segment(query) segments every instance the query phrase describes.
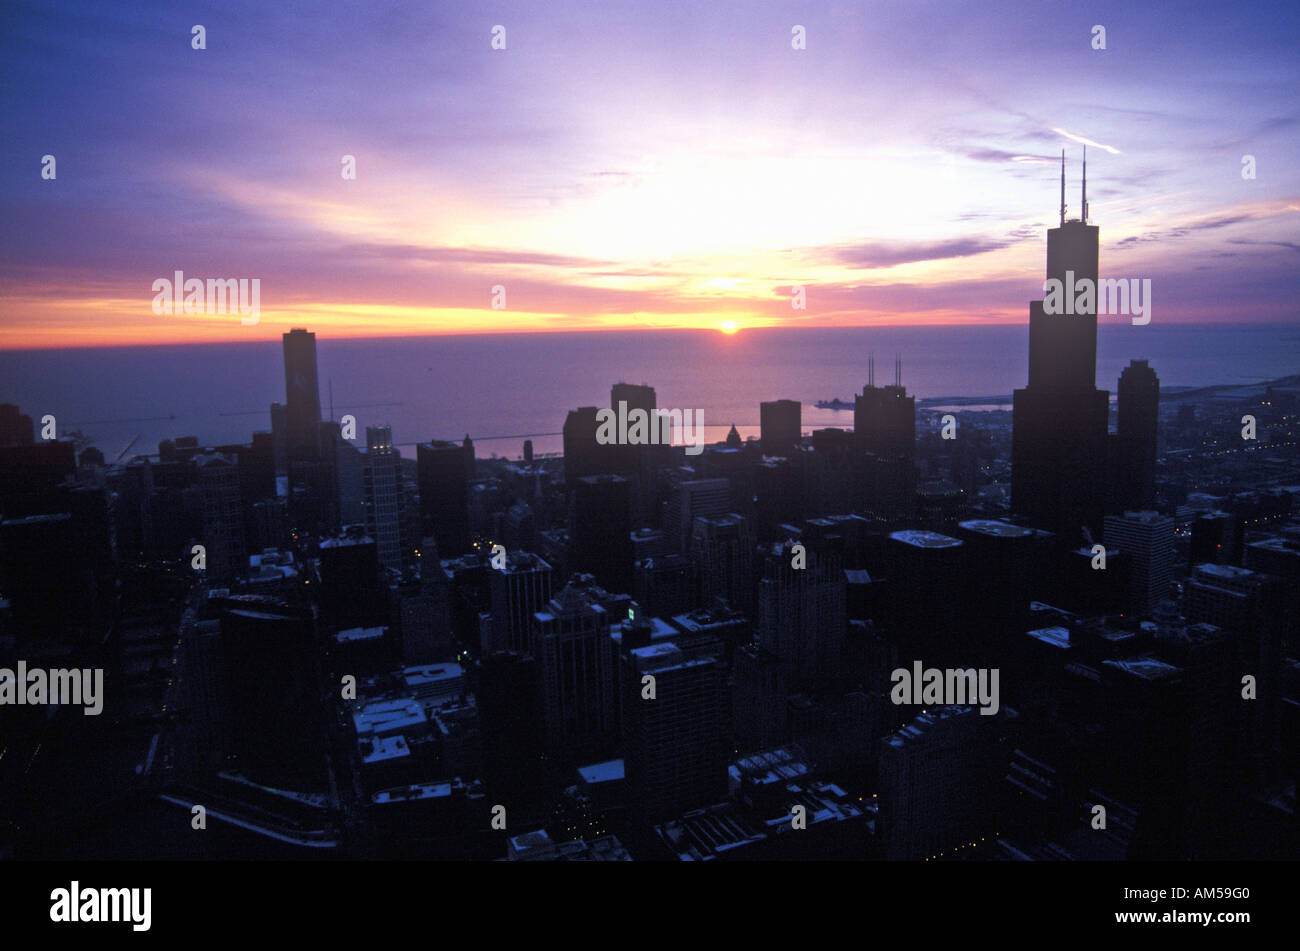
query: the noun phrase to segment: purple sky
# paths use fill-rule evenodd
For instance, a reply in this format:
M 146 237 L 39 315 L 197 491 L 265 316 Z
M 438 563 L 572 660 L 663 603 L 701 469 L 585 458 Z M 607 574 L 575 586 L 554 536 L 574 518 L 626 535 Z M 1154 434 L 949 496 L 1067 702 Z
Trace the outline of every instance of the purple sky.
M 1080 144 L 1088 140 L 1090 220 L 1101 227 L 1103 276 L 1152 279 L 1154 323 L 1296 319 L 1300 6 L 1028 3 L 548 3 L 443 4 L 427 11 L 386 3 L 17 4 L 0 15 L 0 67 L 6 103 L 0 114 L 0 348 L 269 338 L 300 324 L 338 336 L 528 330 L 1026 320 L 1028 300 L 1041 296 L 1046 229 L 1057 222 L 1060 149 L 1067 148 L 1069 215 L 1077 216 Z M 230 314 L 155 315 L 152 282 L 181 269 L 187 277 L 260 279 L 260 322 L 249 327 Z M 206 50 L 191 49 L 192 25 L 206 27 Z M 807 309 L 791 309 L 791 286 L 805 287 Z M 55 155 L 57 178 L 41 178 L 44 155 Z M 356 180 L 342 178 L 342 156 L 355 156 Z M 1106 27 L 1106 50 L 1093 49 L 1093 25 Z M 793 26 L 806 28 L 806 49 L 792 49 Z M 505 26 L 505 49 L 492 49 L 493 26 Z M 1254 155 L 1256 178 L 1243 179 L 1243 155 Z M 506 287 L 505 309 L 491 307 L 496 285 Z

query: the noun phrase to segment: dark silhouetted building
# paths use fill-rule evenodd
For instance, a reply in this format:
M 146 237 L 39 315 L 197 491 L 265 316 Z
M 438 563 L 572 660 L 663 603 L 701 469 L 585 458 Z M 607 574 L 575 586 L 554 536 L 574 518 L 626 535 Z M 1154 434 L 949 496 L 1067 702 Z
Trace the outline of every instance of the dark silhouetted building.
M 417 445 L 417 478 L 419 487 L 421 516 L 421 535 L 434 537 L 441 556 L 445 558 L 456 557 L 470 551 L 469 516 L 469 484 L 473 469 L 473 449 L 466 436 L 466 442 L 460 444 L 450 441 L 435 440 Z
M 689 657 L 673 642 L 661 642 L 631 650 L 623 660 L 626 665 L 623 732 L 627 791 L 633 822 L 644 825 L 726 798 L 727 786 L 727 714 L 723 672 L 716 656 Z M 643 677 L 654 677 L 654 699 L 644 698 Z
M 581 477 L 574 483 L 570 513 L 570 546 L 568 564 L 570 572 L 593 574 L 606 588 L 616 592 L 631 593 L 633 557 L 631 536 L 630 485 L 628 480 L 616 475 L 594 475 Z
M 1046 313 L 1041 299 L 1030 304 L 1029 377 L 1027 386 L 1014 392 L 1011 514 L 1033 526 L 1055 532 L 1063 545 L 1071 547 L 1082 540 L 1082 531 L 1100 532 L 1106 499 L 1109 394 L 1095 387 L 1097 313 Z M 1063 160 L 1061 226 L 1048 230 L 1047 279 L 1061 281 L 1070 294 L 1070 281 L 1098 280 L 1099 229 L 1082 219 L 1065 220 Z
M 271 783 L 320 782 L 324 777 L 318 658 L 315 609 L 291 605 L 278 599 L 254 594 L 228 597 L 219 604 L 224 662 L 224 679 L 228 690 L 232 748 L 240 770 L 253 779 Z
M 760 403 L 761 450 L 766 455 L 786 455 L 799 445 L 801 438 L 801 402 L 794 400 L 784 399 Z
M 317 370 L 316 335 L 304 329 L 295 328 L 283 335 L 283 347 L 286 395 L 284 417 L 287 452 L 290 459 L 316 459 L 321 453 L 319 426 L 321 415 Z
M 1115 450 L 1109 472 L 1112 488 L 1111 511 L 1141 510 L 1154 508 L 1156 498 L 1156 467 L 1159 400 L 1159 379 L 1146 360 L 1134 360 L 1122 371 L 1118 384 L 1117 429 L 1113 442 Z

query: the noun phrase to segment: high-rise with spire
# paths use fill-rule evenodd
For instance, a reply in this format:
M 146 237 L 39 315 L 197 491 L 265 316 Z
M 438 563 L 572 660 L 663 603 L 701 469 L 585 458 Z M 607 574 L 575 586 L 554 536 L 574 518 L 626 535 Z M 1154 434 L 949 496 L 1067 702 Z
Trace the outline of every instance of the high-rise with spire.
M 1047 313 L 1042 299 L 1030 303 L 1029 385 L 1014 394 L 1012 514 L 1030 525 L 1055 532 L 1070 545 L 1082 542 L 1085 528 L 1091 534 L 1099 533 L 1106 500 L 1106 466 L 1109 393 L 1096 388 L 1097 314 L 1094 306 L 1091 313 Z M 1072 284 L 1088 280 L 1097 285 L 1100 229 L 1087 223 L 1086 157 L 1079 218 L 1066 220 L 1065 160 L 1062 152 L 1061 216 L 1059 228 L 1048 230 L 1047 277 L 1061 282 L 1068 295 Z

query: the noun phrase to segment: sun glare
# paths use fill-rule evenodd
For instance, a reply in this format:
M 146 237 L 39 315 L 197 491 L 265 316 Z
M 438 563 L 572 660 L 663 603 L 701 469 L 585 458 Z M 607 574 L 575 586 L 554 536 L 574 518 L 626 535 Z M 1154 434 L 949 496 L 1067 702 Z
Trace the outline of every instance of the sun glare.
M 717 328 L 723 333 L 729 335 L 737 333 L 740 328 L 736 321 L 732 320 L 721 321 Z

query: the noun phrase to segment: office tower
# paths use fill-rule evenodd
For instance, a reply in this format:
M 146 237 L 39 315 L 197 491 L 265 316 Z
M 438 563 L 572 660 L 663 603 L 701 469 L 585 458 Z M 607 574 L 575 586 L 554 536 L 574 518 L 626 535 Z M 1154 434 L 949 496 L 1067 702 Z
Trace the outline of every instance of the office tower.
M 1089 313 L 1047 313 L 1041 300 L 1030 303 L 1029 377 L 1027 386 L 1014 393 L 1011 506 L 1013 515 L 1035 527 L 1054 532 L 1063 546 L 1071 547 L 1085 540 L 1084 531 L 1100 531 L 1105 500 L 1106 455 L 1108 444 L 1108 393 L 1095 387 L 1097 317 L 1095 305 Z M 1079 219 L 1065 220 L 1064 155 L 1062 159 L 1062 199 L 1060 227 L 1048 231 L 1047 278 L 1069 286 L 1082 280 L 1098 281 L 1099 228 L 1086 224 L 1086 164 L 1083 208 Z
M 287 494 L 287 486 L 285 482 L 290 474 L 290 467 L 288 455 L 288 444 L 287 417 L 285 405 L 274 401 L 270 406 L 271 435 L 277 490 L 277 494 Z
M 600 447 L 608 464 L 604 471 L 616 472 L 628 478 L 631 484 L 631 517 L 634 525 L 641 526 L 658 523 L 655 474 L 658 467 L 669 462 L 671 450 L 668 441 L 672 435 L 668 430 L 668 418 L 661 420 L 656 416 L 656 393 L 652 386 L 620 383 L 611 386 L 611 408 L 619 419 L 624 418 L 634 410 L 641 410 L 646 414 L 648 433 L 662 433 L 663 443 L 622 444 Z
M 769 402 L 761 402 L 760 407 L 761 447 L 764 455 L 784 455 L 796 448 L 801 442 L 801 402 L 794 400 L 783 399 Z
M 1096 703 L 1094 719 L 1102 722 L 1104 740 L 1103 749 L 1096 754 L 1098 770 L 1092 778 L 1092 788 L 1102 788 L 1135 805 L 1139 819 L 1126 857 L 1135 860 L 1173 860 L 1186 858 L 1186 840 L 1195 831 L 1184 826 L 1192 791 L 1185 786 L 1188 758 L 1195 741 L 1188 731 L 1190 698 L 1182 669 L 1153 655 L 1103 661 L 1099 666 L 1105 688 Z
M 626 783 L 633 824 L 644 826 L 694 808 L 711 805 L 727 797 L 727 715 L 724 676 L 719 660 L 713 656 L 688 657 L 675 643 L 668 641 L 630 650 L 624 659 L 623 737 Z M 654 699 L 645 699 L 643 681 L 646 676 L 653 677 Z
M 252 779 L 274 784 L 281 782 L 296 784 L 325 781 L 321 744 L 322 725 L 318 717 L 320 692 L 315 610 L 257 594 L 226 597 L 219 602 L 225 680 L 228 693 L 232 748 L 239 769 Z
M 679 482 L 673 487 L 669 496 L 664 519 L 664 531 L 666 547 L 670 553 L 684 553 L 689 550 L 695 518 L 725 515 L 729 511 L 730 488 L 726 478 L 708 479 L 689 479 Z
M 1159 379 L 1146 360 L 1134 360 L 1122 371 L 1118 385 L 1117 430 L 1114 439 L 1116 452 L 1109 473 L 1113 486 L 1111 511 L 1142 510 L 1154 508 L 1155 502 L 1155 483 L 1159 398 Z
M 1258 572 L 1272 575 L 1283 580 L 1294 588 L 1300 588 L 1300 537 L 1275 536 L 1244 546 L 1244 566 Z
M 319 456 L 321 448 L 319 440 L 319 425 L 321 416 L 317 370 L 316 336 L 308 330 L 295 328 L 282 336 L 286 388 L 285 427 L 287 451 L 290 459 L 313 459 Z
M 70 441 L 58 440 L 44 440 L 33 444 L 0 448 L 0 512 L 11 518 L 57 511 L 60 498 L 57 487 L 76 473 L 75 445 Z
M 459 557 L 470 550 L 469 519 L 469 485 L 472 469 L 472 443 L 467 451 L 466 445 L 448 441 L 433 440 L 417 445 L 417 464 L 421 517 L 421 536 L 434 536 L 441 556 L 445 558 Z
M 869 365 L 869 382 L 855 399 L 854 420 L 854 441 L 859 454 L 859 463 L 863 468 L 856 507 L 875 517 L 894 522 L 910 519 L 914 513 L 916 484 L 915 447 L 915 399 L 907 394 L 901 382 L 901 361 L 895 361 L 895 384 L 879 387 L 874 385 L 874 361 Z
M 531 506 L 524 502 L 516 502 L 508 508 L 501 519 L 500 535 L 502 544 L 509 550 L 535 551 L 538 544 L 538 537 L 535 514 Z
M 1157 636 L 1157 651 L 1162 658 L 1183 670 L 1184 702 L 1178 724 L 1188 741 L 1182 773 L 1173 784 L 1180 792 L 1185 815 L 1176 817 L 1175 826 L 1189 831 L 1183 857 L 1191 860 L 1225 858 L 1234 824 L 1221 820 L 1232 812 L 1230 792 L 1234 777 L 1240 776 L 1248 753 L 1237 745 L 1236 725 L 1242 721 L 1241 684 L 1235 668 L 1237 648 L 1233 635 L 1211 624 L 1200 623 L 1163 629 Z M 1156 738 L 1167 743 L 1169 738 Z
M 534 615 L 536 654 L 539 661 L 547 753 L 556 766 L 565 767 L 607 758 L 617 737 L 617 675 L 609 614 L 595 602 L 588 585 L 574 580 L 556 594 L 546 607 Z
M 376 541 L 364 532 L 361 526 L 350 526 L 345 533 L 319 542 L 319 576 L 321 584 L 317 595 L 324 621 L 335 630 L 357 627 L 370 627 L 385 623 L 383 588 L 379 580 L 379 563 Z
M 865 450 L 884 457 L 902 456 L 914 461 L 915 453 L 915 398 L 906 394 L 906 389 L 901 383 L 901 361 L 895 361 L 895 384 L 878 387 L 874 384 L 874 362 L 870 363 L 868 383 L 855 398 L 854 415 L 854 436 Z
M 406 570 L 400 582 L 389 586 L 390 615 L 399 632 L 402 658 L 406 664 L 436 664 L 447 660 L 454 655 L 451 585 L 439 561 L 435 541 L 430 537 L 417 542 L 415 548 L 415 568 Z
M 28 445 L 32 445 L 35 441 L 34 429 L 31 417 L 20 413 L 19 408 L 15 404 L 0 404 L 0 447 Z
M 220 622 L 215 619 L 201 620 L 191 608 L 185 613 L 180 626 L 181 656 L 183 660 L 181 670 L 185 713 L 181 721 L 184 725 L 183 732 L 189 741 L 181 746 L 181 765 L 205 772 L 218 767 L 230 747 L 227 696 L 228 689 L 224 676 Z
M 971 620 L 970 631 L 973 661 L 982 666 L 997 667 L 1009 661 L 1013 645 L 1022 634 L 1027 617 L 1037 552 L 1037 538 L 1033 530 L 1002 521 L 973 520 L 961 522 L 956 529 L 956 537 L 962 541 L 965 550 L 971 602 L 968 607 Z
M 402 536 L 405 496 L 400 451 L 392 446 L 391 426 L 367 427 L 367 451 L 364 464 L 363 481 L 366 532 L 375 540 L 381 567 L 400 571 L 406 561 Z
M 918 488 L 916 494 L 916 522 L 920 527 L 937 532 L 951 534 L 955 532 L 958 524 L 967 516 L 968 495 L 952 483 L 944 481 L 926 482 Z
M 879 764 L 879 813 L 877 824 L 883 856 L 889 860 L 919 861 L 962 854 L 955 847 L 992 838 L 998 831 L 992 789 L 1007 765 L 997 743 L 997 729 L 991 723 L 999 718 L 983 716 L 972 706 L 943 706 L 919 714 L 898 732 L 882 741 Z
M 1150 615 L 1162 600 L 1170 597 L 1175 559 L 1173 519 L 1150 511 L 1106 516 L 1104 540 L 1106 548 L 1116 547 L 1130 555 L 1128 588 L 1130 611 L 1140 615 Z
M 51 643 L 70 643 L 77 640 L 86 596 L 93 591 L 93 574 L 79 553 L 77 523 L 69 512 L 6 519 L 0 523 L 0 577 L 4 578 L 16 647 L 21 653 Z
M 1237 517 L 1221 510 L 1202 514 L 1193 521 L 1189 550 L 1189 570 L 1194 571 L 1196 565 L 1204 563 L 1225 564 L 1240 564 L 1242 557 L 1242 534 Z
M 919 659 L 927 666 L 950 667 L 966 666 L 973 649 L 965 635 L 969 616 L 968 594 L 971 584 L 964 571 L 967 561 L 964 543 L 957 539 L 929 531 L 905 530 L 890 534 L 887 541 L 888 581 L 892 590 L 892 615 L 888 627 L 899 650 L 899 660 L 904 666 Z
M 483 658 L 479 669 L 477 697 L 482 735 L 490 739 L 483 747 L 484 783 L 492 802 L 510 803 L 509 814 L 523 822 L 540 819 L 539 802 L 545 795 L 547 776 L 545 757 L 545 715 L 539 692 L 539 661 L 526 654 L 498 653 Z
M 491 642 L 482 644 L 484 656 L 499 652 L 532 653 L 531 635 L 532 617 L 548 604 L 552 596 L 552 570 L 550 565 L 541 558 L 529 552 L 508 550 L 505 569 L 493 569 L 490 573 L 491 603 Z
M 569 411 L 563 426 L 563 453 L 565 478 L 570 487 L 579 477 L 600 474 L 612 471 L 611 447 L 601 445 L 596 441 L 598 407 L 588 406 Z
M 699 585 L 699 604 L 710 605 L 720 598 L 737 608 L 749 612 L 753 606 L 753 566 L 757 540 L 752 521 L 733 512 L 717 516 L 697 517 L 694 521 L 690 551 Z
M 271 432 L 253 432 L 250 446 L 235 448 L 241 479 L 241 495 L 247 503 L 276 497 L 276 471 L 274 442 Z
M 810 549 L 805 551 L 806 567 L 796 568 L 790 544 L 773 544 L 764 552 L 763 577 L 759 582 L 757 639 L 758 647 L 777 658 L 787 672 L 787 680 L 792 690 L 806 689 L 834 678 L 839 672 L 846 622 L 846 584 L 839 555 Z
M 568 567 L 571 572 L 592 574 L 607 588 L 614 592 L 630 593 L 632 588 L 632 555 L 630 482 L 621 476 L 607 475 L 583 476 L 574 482 L 569 517 L 569 546 Z
M 220 454 L 195 457 L 196 475 L 202 506 L 202 534 L 198 540 L 206 549 L 206 566 L 204 578 L 215 584 L 226 583 L 243 576 L 246 570 L 244 531 L 239 486 L 239 471 L 233 460 Z
M 667 617 L 691 611 L 697 602 L 697 592 L 698 586 L 696 565 L 690 557 L 676 554 L 668 555 L 663 554 L 640 559 L 634 566 L 634 595 L 646 615 L 652 617 Z
M 1238 673 L 1236 679 L 1240 696 L 1243 676 L 1255 677 L 1255 699 L 1249 702 L 1245 734 L 1240 745 L 1251 752 L 1251 778 L 1264 778 L 1277 764 L 1273 758 L 1279 742 L 1280 706 L 1278 683 L 1283 660 L 1283 645 L 1295 636 L 1297 613 L 1294 590 L 1282 579 L 1248 569 L 1225 565 L 1204 564 L 1197 567 L 1185 587 L 1183 612 L 1189 623 L 1210 623 L 1235 635 L 1240 646 L 1237 658 Z

